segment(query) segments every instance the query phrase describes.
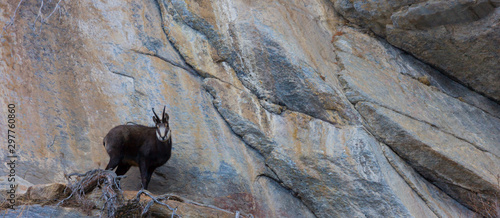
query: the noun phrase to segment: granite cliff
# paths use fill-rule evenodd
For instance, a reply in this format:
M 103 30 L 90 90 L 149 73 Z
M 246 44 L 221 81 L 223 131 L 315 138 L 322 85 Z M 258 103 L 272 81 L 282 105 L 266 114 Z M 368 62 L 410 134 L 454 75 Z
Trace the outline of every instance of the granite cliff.
M 102 144 L 103 136 L 114 126 L 130 122 L 151 125 L 151 108 L 166 105 L 170 118 L 173 140 L 173 156 L 167 164 L 157 169 L 149 186 L 153 193 L 173 193 L 207 205 L 261 217 L 469 217 L 498 209 L 500 165 L 499 2 L 463 0 L 451 1 L 332 0 L 256 1 L 235 0 L 55 1 L 8 0 L 0 3 L 0 25 L 7 27 L 2 31 L 0 54 L 1 132 L 7 132 L 7 104 L 16 104 L 16 132 L 18 147 L 17 176 L 32 184 L 64 182 L 64 174 L 105 167 L 109 158 Z M 139 171 L 133 168 L 122 183 L 125 190 L 139 190 Z M 7 175 L 8 166 L 1 170 Z

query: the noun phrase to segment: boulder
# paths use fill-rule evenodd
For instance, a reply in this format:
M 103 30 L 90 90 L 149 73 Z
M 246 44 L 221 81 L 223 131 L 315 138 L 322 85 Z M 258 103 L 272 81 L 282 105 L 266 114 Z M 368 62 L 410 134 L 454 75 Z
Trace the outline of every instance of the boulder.
M 51 183 L 49 184 L 42 184 L 30 186 L 26 192 L 22 197 L 23 201 L 30 202 L 54 202 L 58 200 L 62 200 L 64 198 L 68 197 L 71 192 L 65 184 L 59 183 Z

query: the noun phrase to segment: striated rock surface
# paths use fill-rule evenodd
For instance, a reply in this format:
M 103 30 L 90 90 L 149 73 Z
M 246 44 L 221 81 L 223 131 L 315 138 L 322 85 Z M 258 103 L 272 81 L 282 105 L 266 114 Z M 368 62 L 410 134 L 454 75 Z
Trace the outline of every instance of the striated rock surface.
M 342 14 L 347 20 L 370 29 L 378 35 L 385 37 L 391 44 L 408 52 L 443 71 L 448 76 L 498 102 L 500 101 L 500 67 L 499 63 L 500 45 L 500 2 L 496 0 L 455 0 L 451 1 L 439 0 L 407 0 L 403 1 L 381 0 L 371 0 L 367 1 L 355 0 L 331 0 L 335 6 L 336 10 Z
M 0 25 L 4 26 L 16 12 L 15 25 L 5 30 L 1 38 L 0 85 L 2 112 L 0 131 L 6 132 L 7 103 L 16 103 L 17 175 L 34 184 L 64 181 L 64 174 L 106 167 L 108 158 L 101 140 L 113 126 L 132 122 L 151 125 L 151 108 L 166 105 L 170 118 L 173 141 L 172 159 L 154 172 L 149 189 L 156 194 L 170 193 L 223 209 L 231 216 L 239 212 L 258 217 L 473 217 L 491 208 L 478 208 L 476 202 L 495 201 L 500 191 L 497 179 L 500 172 L 500 106 L 496 103 L 494 79 L 477 80 L 491 84 L 472 86 L 480 94 L 450 79 L 435 69 L 383 41 L 344 24 L 342 16 L 368 26 L 392 43 L 405 37 L 389 35 L 401 28 L 405 31 L 427 31 L 468 22 L 483 22 L 495 16 L 496 10 L 477 6 L 482 15 L 475 20 L 465 15 L 455 18 L 448 16 L 441 23 L 432 22 L 435 18 L 419 18 L 418 23 L 403 20 L 417 16 L 414 11 L 398 18 L 398 26 L 385 26 L 397 18 L 394 14 L 404 8 L 422 6 L 423 1 L 407 1 L 377 5 L 372 1 L 293 1 L 252 1 L 228 0 L 206 1 L 176 0 L 59 2 L 46 3 L 39 11 L 41 1 L 22 1 L 9 0 L 1 5 Z M 124 190 L 140 189 L 139 171 L 134 167 L 121 182 Z M 458 65 L 457 56 L 435 64 L 414 53 L 418 57 L 451 74 Z M 490 59 L 485 58 L 473 64 L 483 64 L 483 75 L 497 75 Z M 438 51 L 461 55 L 465 53 L 444 47 Z M 188 207 L 184 212 L 197 211 L 197 207 Z M 491 88 L 491 93 L 477 87 Z
M 340 77 L 342 80 L 348 97 L 364 118 L 368 127 L 374 135 L 389 146 L 423 176 L 464 204 L 469 204 L 470 196 L 479 193 L 485 194 L 487 199 L 494 201 L 499 190 L 497 177 L 500 170 L 500 156 L 498 132 L 500 128 L 497 107 L 480 106 L 472 104 L 462 98 L 457 99 L 448 91 L 432 86 L 432 74 L 410 62 L 399 64 L 403 59 L 412 59 L 401 55 L 397 57 L 392 55 L 399 53 L 367 37 L 345 37 L 337 41 L 336 45 L 340 50 L 339 55 L 344 64 L 345 69 Z M 387 58 L 371 52 L 351 53 L 359 49 L 354 42 L 363 40 L 371 41 L 372 50 L 386 50 Z M 418 77 L 402 76 L 411 73 L 415 69 L 421 70 Z M 358 79 L 366 76 L 363 72 L 371 72 L 369 79 Z M 387 90 L 401 90 L 388 96 Z M 425 83 L 417 78 L 427 78 Z M 482 99 L 478 95 L 475 99 Z

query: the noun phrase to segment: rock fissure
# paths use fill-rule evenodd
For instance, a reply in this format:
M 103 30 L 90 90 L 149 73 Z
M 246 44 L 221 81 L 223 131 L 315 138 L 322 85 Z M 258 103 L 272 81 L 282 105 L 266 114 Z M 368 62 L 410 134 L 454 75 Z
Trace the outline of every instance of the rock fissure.
M 58 135 L 54 135 L 54 136 L 51 143 L 47 145 L 47 148 L 51 148 L 55 143 L 57 136 Z
M 349 82 L 343 79 L 343 75 L 339 75 L 339 80 L 343 85 L 343 89 L 344 93 L 350 93 L 352 97 L 347 97 L 351 103 L 355 105 L 359 102 L 363 102 L 363 101 L 372 103 L 389 110 L 409 118 L 426 124 L 444 133 L 452 136 L 457 139 L 462 141 L 472 146 L 479 151 L 484 152 L 491 155 L 495 158 L 499 159 L 500 157 L 493 152 L 467 139 L 440 127 L 439 124 L 436 125 L 432 123 L 425 121 L 404 113 L 395 109 L 381 104 L 373 101 L 369 101 L 365 100 L 366 98 L 349 86 Z M 441 89 L 435 88 L 433 91 L 441 93 L 452 98 L 456 99 L 469 106 L 473 107 L 486 115 L 492 116 L 494 118 L 498 118 L 496 116 L 486 110 L 472 104 L 458 97 L 451 96 L 450 94 Z M 404 74 L 400 72 L 400 74 L 410 77 L 411 79 L 418 80 L 410 74 Z M 492 175 L 496 174 L 488 169 L 485 169 Z M 380 135 L 376 137 L 380 140 Z M 495 102 L 490 102 L 493 104 Z M 366 122 L 363 123 L 366 125 Z
M 214 100 L 214 104 L 219 114 L 226 122 L 236 135 L 238 135 L 243 142 L 251 149 L 255 149 L 259 154 L 263 156 L 266 160 L 264 163 L 265 165 L 276 177 L 274 179 L 271 175 L 263 174 L 279 184 L 280 186 L 289 191 L 292 196 L 300 200 L 310 211 L 314 216 L 319 217 L 316 210 L 312 209 L 310 205 L 306 203 L 305 199 L 298 196 L 302 196 L 299 191 L 291 187 L 286 185 L 274 168 L 267 160 L 268 158 L 273 158 L 271 152 L 273 152 L 266 147 L 275 147 L 273 139 L 268 139 L 263 132 L 255 126 L 249 121 L 244 121 L 239 115 L 233 114 L 226 109 L 222 108 L 219 103 Z M 259 138 L 265 138 L 260 142 L 255 142 L 249 139 L 256 137 L 253 135 L 259 135 Z M 217 100 L 217 95 L 212 91 L 208 92 Z M 243 128 L 249 128 L 248 132 L 244 132 Z
M 500 159 L 500 157 L 483 148 L 478 145 L 475 144 L 464 138 L 445 130 L 438 126 L 432 123 L 419 119 L 408 114 L 402 112 L 390 107 L 381 104 L 374 101 L 372 101 L 364 99 L 357 99 L 355 100 L 348 98 L 349 102 L 355 106 L 355 109 L 358 103 L 363 102 L 367 102 L 378 105 L 379 106 L 409 118 L 426 124 L 431 126 L 441 131 L 467 143 L 470 144 L 480 151 L 489 153 L 496 157 Z M 338 77 L 343 87 L 343 91 L 345 95 L 346 92 L 356 92 L 355 89 L 354 89 L 350 87 L 348 82 L 344 79 L 342 74 L 339 74 Z M 400 75 L 408 76 L 409 78 L 416 79 L 411 76 L 403 74 Z M 489 114 L 491 113 L 489 113 L 481 109 L 479 109 L 483 112 Z M 443 92 L 441 92 L 451 97 L 456 98 Z M 366 121 L 365 120 L 364 125 L 366 125 Z
M 416 184 L 411 181 L 405 173 L 403 173 L 403 169 L 402 169 L 395 164 L 393 159 L 389 157 L 384 149 L 382 149 L 384 156 L 387 160 L 391 166 L 405 182 L 426 204 L 429 208 L 436 216 L 440 218 L 442 217 L 438 211 L 438 210 L 434 204 L 430 202 L 430 199 L 419 190 L 416 186 Z M 384 145 L 382 146 L 387 146 L 387 149 L 391 149 L 390 146 Z M 423 176 L 416 171 L 415 171 L 418 175 Z
M 401 75 L 406 76 L 425 85 L 430 87 L 434 87 L 433 91 L 434 91 L 438 92 L 455 99 L 459 101 L 477 109 L 495 118 L 496 118 L 500 119 L 500 116 L 498 116 L 484 109 L 465 100 L 460 96 L 454 96 L 436 87 L 432 86 L 432 84 L 428 84 L 427 82 L 420 81 L 422 80 L 411 75 L 407 74 L 400 73 Z M 479 94 L 484 97 L 496 103 L 497 102 L 487 96 L 477 92 L 461 83 L 452 79 L 452 78 L 441 72 L 437 69 L 430 65 L 429 66 L 433 69 L 441 73 L 442 73 L 442 75 L 451 80 L 454 82 L 456 82 L 466 88 L 472 92 Z M 500 104 L 496 104 L 499 106 L 500 108 Z M 407 54 L 411 56 L 413 55 L 409 54 Z M 414 58 L 418 60 L 415 56 Z
M 500 102 L 488 96 L 483 93 L 477 91 L 468 85 L 464 83 L 452 75 L 441 69 L 437 66 L 422 59 L 407 51 L 397 47 L 393 48 L 418 61 L 427 65 L 431 69 L 436 71 L 446 78 L 454 82 L 458 85 L 460 85 L 464 87 L 468 90 L 477 94 L 487 99 L 492 101 L 496 106 L 500 107 Z M 435 87 L 427 81 L 423 82 L 418 78 L 413 75 L 399 72 L 399 74 L 407 77 L 425 85 L 430 87 L 434 87 L 433 91 L 438 92 L 450 97 L 458 100 L 465 104 L 475 108 L 493 117 L 500 119 L 500 116 L 496 115 L 489 111 L 476 105 L 475 105 L 459 96 L 455 96 L 439 88 Z M 335 49 L 333 52 L 336 54 L 336 60 L 341 70 L 339 71 L 338 78 L 343 80 L 343 85 L 344 91 L 349 88 L 350 91 L 355 91 L 347 86 L 349 84 L 342 79 L 342 71 L 345 70 L 344 64 L 341 58 L 337 54 L 337 50 L 342 52 L 347 53 L 347 51 L 345 51 L 334 43 L 332 43 Z M 385 42 L 392 46 L 386 39 L 381 37 L 376 38 Z M 446 26 L 444 28 L 450 33 L 448 34 L 453 34 Z M 455 43 L 453 40 L 448 43 Z M 430 75 L 426 75 L 423 77 L 427 77 Z M 359 31 L 359 29 L 353 28 L 355 29 Z
M 405 54 L 427 65 L 432 69 L 438 72 L 445 77 L 452 81 L 457 83 L 464 87 L 468 90 L 472 92 L 476 93 L 492 101 L 499 105 L 500 105 L 500 100 L 494 98 L 476 89 L 466 82 L 463 81 L 444 69 L 443 69 L 436 64 L 432 63 L 427 60 L 421 58 L 408 51 L 396 46 L 389 42 L 384 38 L 380 39 L 385 41 L 399 50 Z M 485 110 L 476 106 L 465 101 L 461 101 L 480 110 L 490 115 L 500 119 L 500 117 L 496 116 Z M 447 34 L 451 35 L 456 34 L 445 25 L 442 28 L 446 30 Z M 440 89 L 436 89 L 434 90 L 449 96 L 453 98 L 458 98 L 447 93 Z M 447 39 L 449 44 L 452 44 L 457 47 L 460 47 L 460 45 L 455 45 L 459 42 L 454 41 L 451 39 Z M 410 75 L 402 74 L 403 75 L 410 76 L 410 78 L 416 79 L 418 82 L 418 78 L 414 78 Z
M 193 25 L 193 22 L 189 22 L 184 19 L 186 19 L 184 14 L 181 14 L 173 4 L 171 0 L 167 0 L 170 7 L 173 11 L 174 13 L 173 18 L 177 20 L 175 21 L 181 21 L 183 24 L 199 34 L 204 36 L 208 38 L 208 36 L 203 32 L 197 28 Z M 167 11 L 165 8 L 165 12 Z
M 249 84 L 250 82 L 246 80 L 244 75 L 248 75 L 253 73 L 247 72 L 243 73 L 244 69 L 235 66 L 235 61 L 231 58 L 223 58 L 230 68 L 234 70 L 240 83 L 260 100 L 265 100 L 281 106 L 285 106 L 290 110 L 304 113 L 335 125 L 343 125 L 347 122 L 349 115 L 343 104 L 343 100 L 337 99 L 340 103 L 331 110 L 331 105 L 323 98 L 328 98 L 335 95 L 335 88 L 326 83 L 325 85 L 330 87 L 329 93 L 320 93 L 319 90 L 309 90 L 313 94 L 307 93 L 308 96 L 305 96 L 305 90 L 295 91 L 286 90 L 286 93 L 281 93 L 276 96 L 271 96 L 261 93 L 258 89 L 263 87 L 257 88 Z M 184 11 L 180 12 L 170 0 L 169 4 L 172 8 L 174 14 L 172 19 L 179 20 L 187 27 L 194 31 L 198 34 L 203 36 L 212 47 L 219 53 L 225 53 L 224 51 L 229 50 L 218 38 L 218 33 L 208 24 L 202 18 Z M 299 77 L 295 78 L 291 77 L 288 81 L 284 81 L 280 83 L 276 83 L 277 87 L 272 87 L 275 89 L 289 89 L 284 85 L 296 85 L 307 90 L 315 86 L 310 86 L 304 81 L 306 78 Z M 304 71 L 303 66 L 296 66 L 289 62 L 283 62 L 285 57 L 275 51 L 269 50 L 272 55 L 268 58 L 277 62 L 292 71 Z M 289 99 L 294 95 L 298 95 L 297 98 L 304 98 L 305 101 L 310 101 L 313 106 L 305 106 Z M 271 40 L 267 37 L 262 36 L 263 40 L 268 46 L 280 48 L 279 44 Z M 316 69 L 310 68 L 317 74 L 319 78 L 324 78 Z M 166 6 L 161 5 L 162 13 L 166 13 Z M 286 71 L 283 69 L 273 69 L 269 71 Z M 283 76 L 274 74 L 270 76 L 281 78 Z M 174 47 L 181 46 L 173 43 Z M 173 42 L 172 36 L 168 36 Z M 165 34 L 169 35 L 167 30 Z M 230 54 L 231 57 L 236 54 Z M 304 74 L 310 73 L 306 71 Z
M 259 174 L 258 176 L 257 174 L 257 179 L 261 177 L 267 178 L 268 179 L 274 182 L 281 187 L 289 192 L 290 194 L 291 195 L 300 200 L 299 196 L 298 198 L 298 193 L 297 193 L 294 191 L 289 187 L 282 183 L 284 182 L 280 180 L 275 178 L 274 177 L 267 174 Z
M 257 178 L 262 177 L 266 178 L 275 183 L 279 186 L 288 191 L 290 195 L 299 200 L 314 216 L 314 217 L 318 217 L 314 211 L 306 204 L 304 203 L 302 198 L 299 193 L 295 191 L 291 188 L 287 186 L 279 179 L 277 179 L 269 175 L 265 174 L 259 174 L 257 177 Z M 271 170 L 272 170 L 270 167 L 268 168 Z M 267 167 L 267 164 L 266 165 Z
M 133 82 L 134 84 L 135 82 L 135 78 L 131 76 L 124 73 L 119 72 L 115 71 L 110 71 L 111 73 L 121 76 L 131 79 Z
M 419 122 L 424 123 L 434 128 L 439 131 L 452 136 L 471 145 L 475 148 L 482 152 L 485 152 L 490 154 L 500 159 L 500 157 L 483 148 L 478 145 L 475 144 L 464 138 L 445 130 L 440 127 L 435 125 L 435 124 L 425 121 L 399 111 L 393 108 L 380 104 L 376 102 L 368 101 L 359 101 L 355 103 L 357 104 L 361 102 L 366 102 L 371 103 L 399 114 Z
M 124 73 L 119 72 L 110 70 L 110 72 L 116 75 L 122 76 L 124 77 L 132 80 L 132 83 L 134 87 L 134 92 L 140 95 L 144 96 L 146 95 L 142 92 L 136 89 L 136 79 L 132 76 L 128 75 Z
M 168 32 L 165 23 L 167 22 L 165 19 L 166 13 L 168 13 L 167 10 L 164 5 L 160 2 L 159 1 L 161 0 L 157 0 L 155 1 L 160 9 L 160 13 L 162 22 L 162 29 L 169 42 L 188 67 L 184 68 L 184 67 L 179 65 L 179 67 L 180 67 L 192 73 L 194 72 L 199 76 L 203 78 L 212 78 L 217 79 L 222 82 L 226 83 L 236 88 L 241 90 L 241 89 L 228 82 L 225 81 L 212 74 L 207 73 L 203 74 L 197 71 L 195 67 L 193 67 L 187 60 L 186 62 L 186 58 L 182 52 L 177 48 L 181 45 L 177 45 L 177 44 L 172 42 L 171 38 L 172 38 Z M 201 35 L 206 36 L 203 32 L 197 30 L 191 26 L 186 23 L 181 17 L 180 19 L 183 23 L 185 25 L 191 29 L 191 30 L 195 31 Z M 227 63 L 229 65 L 231 64 L 223 60 L 217 60 L 215 64 L 219 65 L 223 62 Z M 175 66 L 177 66 L 178 64 L 165 60 Z M 177 9 L 176 8 L 172 6 L 173 10 L 175 10 L 178 15 Z M 159 57 L 157 57 L 163 60 L 164 60 L 163 58 Z M 170 4 L 172 4 L 170 0 Z M 150 54 L 145 54 L 148 55 Z
M 186 67 L 162 57 L 159 56 L 155 54 L 152 55 L 156 57 L 157 57 L 175 66 L 177 66 L 195 75 L 205 78 L 206 76 L 195 70 L 195 68 L 188 63 L 185 58 L 183 54 L 178 49 L 176 44 L 172 42 L 171 37 L 168 33 L 166 29 L 166 25 L 167 21 L 165 20 L 166 12 L 167 14 L 166 9 L 164 5 L 160 1 L 162 0 L 155 0 L 156 3 L 159 9 L 160 19 L 162 24 L 161 27 L 162 31 L 165 35 L 168 42 L 172 45 L 172 47 L 183 61 L 186 66 Z M 146 53 L 146 55 L 150 55 L 148 54 Z
M 293 196 L 297 197 L 298 195 L 299 194 L 290 187 L 285 184 L 284 183 L 284 182 L 279 176 L 275 170 L 267 163 L 265 163 L 265 165 L 273 174 L 277 178 L 270 178 L 272 179 L 278 183 L 281 186 L 286 189 L 291 191 L 293 195 Z M 267 175 L 267 176 L 272 177 L 272 176 Z M 300 198 L 299 200 L 301 200 Z
M 216 104 L 217 94 L 212 90 L 208 90 L 207 86 L 207 91 L 214 99 L 214 105 L 217 110 L 219 115 L 225 120 L 227 125 L 228 125 L 235 135 L 236 135 L 251 149 L 256 151 L 260 155 L 264 158 L 267 159 L 269 152 L 264 152 L 260 149 L 243 138 L 245 135 L 235 129 L 233 125 L 229 121 L 221 112 L 221 108 Z M 281 180 L 275 170 L 265 161 L 264 162 L 265 166 L 272 172 L 275 177 L 265 174 L 260 174 L 256 176 L 259 177 L 263 176 L 277 183 L 281 187 L 290 192 L 290 194 L 301 201 L 305 205 L 309 208 L 302 200 L 299 196 L 299 194 L 289 187 L 284 184 L 283 180 Z M 313 210 L 309 209 L 311 213 L 315 214 Z M 225 83 L 233 87 L 235 87 L 231 84 Z M 256 132 L 261 130 L 255 129 Z M 221 80 L 214 78 L 221 82 Z
M 279 177 L 275 170 L 267 162 L 268 161 L 264 161 L 265 166 L 277 177 L 275 178 L 266 174 L 259 174 L 257 177 L 263 176 L 270 179 L 275 182 L 281 187 L 288 191 L 289 191 L 290 195 L 296 198 L 306 206 L 315 217 L 318 217 L 315 212 L 315 211 L 311 209 L 309 205 L 305 203 L 298 192 L 284 184 L 283 180 L 279 178 Z M 237 135 L 249 148 L 254 150 L 259 154 L 266 159 L 269 157 L 269 152 L 264 152 L 260 149 L 254 145 L 253 145 L 246 140 L 244 138 L 245 135 L 235 130 L 233 126 L 224 115 L 221 114 L 220 109 L 219 107 L 215 106 L 220 115 L 226 122 L 233 131 L 233 133 Z M 212 97 L 216 98 L 216 95 Z M 261 131 L 257 129 L 256 129 L 256 131 Z M 208 93 L 212 94 L 211 92 Z
M 188 72 L 196 76 L 198 76 L 202 77 L 200 74 L 185 62 L 186 65 L 183 65 L 175 62 L 164 57 L 159 56 L 158 54 L 151 52 L 145 52 L 133 49 L 131 51 L 135 52 L 135 53 L 149 56 L 157 58 L 173 66 L 183 69 Z M 180 56 L 180 53 L 179 54 Z
M 453 199 L 459 202 L 468 208 L 472 210 L 469 199 L 465 199 L 462 192 L 475 193 L 479 192 L 488 195 L 485 199 L 491 200 L 491 197 L 496 198 L 491 193 L 498 192 L 498 188 L 488 175 L 487 177 L 481 170 L 483 168 L 477 169 L 472 165 L 469 165 L 455 161 L 453 158 L 437 150 L 434 150 L 430 145 L 426 155 L 428 157 L 435 156 L 441 165 L 445 163 L 450 166 L 459 167 L 455 169 L 443 170 L 432 169 L 432 164 L 429 165 L 421 160 L 419 160 L 425 156 L 420 156 L 420 159 L 412 159 L 408 157 L 408 148 L 398 148 L 405 145 L 393 145 L 392 141 L 387 141 L 385 136 L 376 133 L 371 127 L 367 127 L 368 131 L 376 137 L 379 141 L 388 145 L 391 150 L 394 150 L 395 154 L 407 162 L 419 175 L 428 180 Z M 480 150 L 475 153 L 482 152 L 492 155 L 496 158 L 492 153 L 478 149 L 472 144 L 458 138 L 453 135 L 439 130 L 435 127 L 431 127 L 441 132 L 472 146 L 470 148 Z M 495 163 L 495 160 L 491 160 L 486 159 L 485 163 Z M 404 134 L 412 134 L 410 133 L 398 133 L 399 137 L 404 137 Z M 457 170 L 461 172 L 462 176 L 456 177 Z M 470 177 L 472 178 L 466 181 L 461 179 L 463 177 Z M 380 108 L 386 108 L 370 101 L 369 103 L 380 106 Z M 490 175 L 495 176 L 490 170 L 486 169 Z M 476 207 L 475 211 L 481 213 Z M 418 122 L 420 122 L 418 119 L 412 119 Z M 411 119 L 411 117 L 400 114 L 402 115 Z M 378 121 L 370 120 L 372 123 Z M 395 138 L 390 138 L 390 140 L 395 140 Z M 409 187 L 413 187 L 411 183 Z M 397 111 L 390 111 L 397 113 Z M 423 124 L 430 125 L 423 122 Z M 423 146 L 427 144 L 420 144 Z

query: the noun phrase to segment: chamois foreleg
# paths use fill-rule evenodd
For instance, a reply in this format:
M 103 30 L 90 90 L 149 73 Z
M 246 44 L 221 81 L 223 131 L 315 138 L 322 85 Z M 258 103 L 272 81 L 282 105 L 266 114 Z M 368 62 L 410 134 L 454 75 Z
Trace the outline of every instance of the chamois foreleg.
M 146 162 L 145 160 L 141 160 L 139 164 L 140 171 L 141 177 L 141 184 L 143 189 L 147 189 L 148 188 L 148 184 L 149 182 L 148 178 L 150 178 L 149 173 L 148 167 Z
M 118 156 L 112 155 L 110 155 L 110 159 L 108 164 L 105 169 L 106 170 L 112 170 L 116 168 L 119 164 L 121 160 L 122 159 Z
M 156 168 L 157 167 L 149 167 L 148 169 L 148 173 L 146 179 L 146 188 L 149 184 L 154 171 Z
M 120 176 L 126 174 L 131 167 L 131 165 L 127 164 L 120 163 L 118 166 L 118 167 L 115 172 L 117 176 Z

